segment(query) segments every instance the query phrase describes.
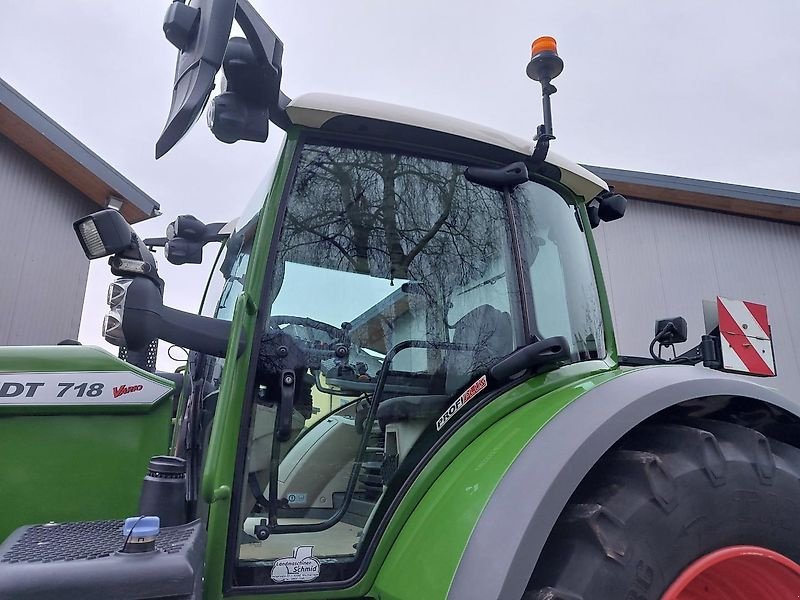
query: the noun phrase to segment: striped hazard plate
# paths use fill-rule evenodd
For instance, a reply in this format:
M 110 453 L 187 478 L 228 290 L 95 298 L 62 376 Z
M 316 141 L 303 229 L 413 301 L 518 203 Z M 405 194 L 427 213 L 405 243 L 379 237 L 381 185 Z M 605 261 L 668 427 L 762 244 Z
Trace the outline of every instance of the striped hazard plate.
M 771 334 L 766 305 L 718 297 L 716 302 L 721 341 L 723 369 L 759 376 L 775 376 L 776 372 Z

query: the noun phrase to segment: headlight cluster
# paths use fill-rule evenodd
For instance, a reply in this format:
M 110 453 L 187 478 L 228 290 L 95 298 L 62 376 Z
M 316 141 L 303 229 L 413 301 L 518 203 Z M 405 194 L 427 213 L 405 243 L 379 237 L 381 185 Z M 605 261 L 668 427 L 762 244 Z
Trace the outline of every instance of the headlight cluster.
M 107 303 L 110 308 L 103 321 L 102 331 L 104 339 L 111 344 L 118 346 L 125 346 L 126 344 L 122 326 L 123 322 L 124 305 L 128 288 L 133 280 L 129 278 L 119 278 L 110 284 L 107 295 Z

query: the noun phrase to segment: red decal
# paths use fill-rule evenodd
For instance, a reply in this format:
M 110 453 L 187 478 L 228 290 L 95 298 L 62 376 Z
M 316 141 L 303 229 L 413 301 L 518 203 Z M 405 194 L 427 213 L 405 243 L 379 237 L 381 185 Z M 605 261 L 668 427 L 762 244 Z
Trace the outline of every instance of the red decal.
M 131 386 L 121 385 L 123 386 L 113 387 L 113 397 L 116 398 L 120 397 L 122 395 L 139 391 L 143 389 L 143 385 L 137 385 Z

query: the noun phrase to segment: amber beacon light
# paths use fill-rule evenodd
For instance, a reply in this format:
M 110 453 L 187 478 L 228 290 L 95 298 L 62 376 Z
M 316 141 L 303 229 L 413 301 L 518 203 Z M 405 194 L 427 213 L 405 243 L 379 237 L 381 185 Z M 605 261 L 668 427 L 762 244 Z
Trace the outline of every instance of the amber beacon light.
M 544 83 L 548 83 L 562 72 L 563 68 L 563 60 L 558 56 L 556 40 L 552 37 L 547 36 L 543 36 L 536 39 L 531 46 L 531 58 L 527 68 L 527 74 L 531 79 Z
M 562 72 L 564 64 L 562 59 L 558 56 L 556 39 L 549 36 L 543 36 L 535 39 L 531 46 L 531 57 L 526 70 L 528 77 L 541 83 L 544 119 L 544 124 L 537 129 L 537 139 L 553 139 L 552 122 L 550 100 L 550 95 L 558 91 L 550 82 Z
M 555 38 L 548 36 L 543 36 L 535 39 L 531 46 L 531 55 L 532 57 L 541 52 L 546 51 L 557 54 L 557 44 Z

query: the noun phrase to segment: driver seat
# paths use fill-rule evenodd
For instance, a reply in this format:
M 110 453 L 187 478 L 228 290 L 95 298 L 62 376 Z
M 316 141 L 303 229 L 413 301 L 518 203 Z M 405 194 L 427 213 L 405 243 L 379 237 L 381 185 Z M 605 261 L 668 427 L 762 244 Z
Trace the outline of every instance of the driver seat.
M 513 339 L 510 315 L 485 304 L 474 308 L 457 321 L 454 328 L 453 343 L 467 345 L 475 349 L 471 352 L 451 350 L 446 353 L 445 364 L 446 370 L 445 389 L 447 394 L 408 396 L 401 396 L 387 399 L 378 406 L 377 417 L 382 430 L 386 431 L 386 457 L 394 450 L 400 463 L 429 423 L 440 416 L 454 397 L 454 393 L 469 383 L 475 372 L 485 371 L 498 358 L 504 356 L 513 350 Z

